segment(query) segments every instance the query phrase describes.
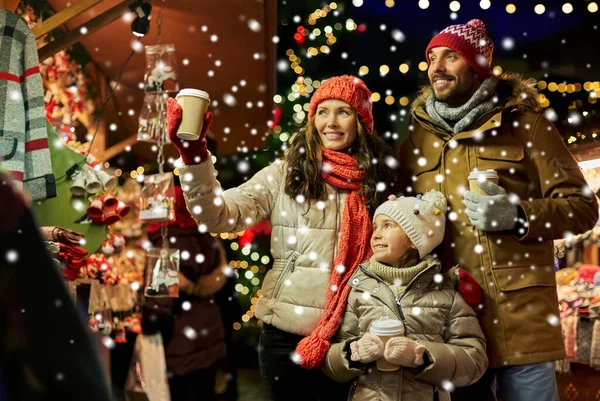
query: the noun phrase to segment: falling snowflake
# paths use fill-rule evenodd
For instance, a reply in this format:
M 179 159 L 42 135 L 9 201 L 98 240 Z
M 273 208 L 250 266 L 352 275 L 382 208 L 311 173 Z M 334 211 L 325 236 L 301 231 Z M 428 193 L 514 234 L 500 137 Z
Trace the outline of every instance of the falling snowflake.
M 442 380 L 441 382 L 441 386 L 445 391 L 450 392 L 454 391 L 455 386 L 454 385 L 451 381 L 447 380 Z
M 398 42 L 402 43 L 403 42 L 404 42 L 406 38 L 404 33 L 397 29 L 396 29 L 392 31 L 392 38 Z
M 279 60 L 277 64 L 277 68 L 279 72 L 286 72 L 289 68 L 289 63 L 285 60 Z
M 181 259 L 184 260 L 188 260 L 190 257 L 190 253 L 187 251 L 185 250 L 181 252 Z
M 298 353 L 294 352 L 293 351 L 290 355 L 290 358 L 294 363 L 299 365 L 300 364 L 302 359 L 301 357 Z
M 481 244 L 477 244 L 474 248 L 474 250 L 477 254 L 481 254 L 483 251 L 483 246 Z
M 18 252 L 14 250 L 9 250 L 6 254 L 6 260 L 10 263 L 16 263 L 19 257 Z
M 191 340 L 195 340 L 197 337 L 197 333 L 192 327 L 186 326 L 183 330 L 183 334 L 189 339 Z
M 297 306 L 294 308 L 294 312 L 298 315 L 302 315 L 304 311 L 304 308 L 301 306 Z
M 554 327 L 558 327 L 560 324 L 560 320 L 557 315 L 551 314 L 547 316 L 547 320 L 550 325 Z
M 443 282 L 443 275 L 439 273 L 438 273 L 434 275 L 434 282 L 438 283 L 439 284 Z
M 243 160 L 238 163 L 237 168 L 238 171 L 243 174 L 248 172 L 250 169 L 250 165 L 247 161 Z
M 237 102 L 236 98 L 232 95 L 228 93 L 225 93 L 223 96 L 223 100 L 225 103 L 226 104 L 231 107 L 235 106 L 237 103 Z
M 507 37 L 502 40 L 502 47 L 506 50 L 511 50 L 513 49 L 515 45 L 515 42 L 512 38 L 508 37 Z
M 204 255 L 199 253 L 199 254 L 196 255 L 195 260 L 198 264 L 204 263 L 205 259 L 205 257 Z
M 255 19 L 251 19 L 249 20 L 248 21 L 248 27 L 254 32 L 260 32 L 262 28 L 261 24 L 256 20 Z
M 397 168 L 399 164 L 397 159 L 395 157 L 391 156 L 387 156 L 385 159 L 385 164 L 391 169 L 395 169 Z
M 188 301 L 184 301 L 181 306 L 184 311 L 188 311 L 190 310 L 192 306 L 190 302 Z
M 413 307 L 412 310 L 412 314 L 416 316 L 419 316 L 422 312 L 422 308 L 420 307 Z
M 103 336 L 102 338 L 102 342 L 105 347 L 109 349 L 113 349 L 115 347 L 115 343 L 113 339 L 112 338 L 107 336 Z

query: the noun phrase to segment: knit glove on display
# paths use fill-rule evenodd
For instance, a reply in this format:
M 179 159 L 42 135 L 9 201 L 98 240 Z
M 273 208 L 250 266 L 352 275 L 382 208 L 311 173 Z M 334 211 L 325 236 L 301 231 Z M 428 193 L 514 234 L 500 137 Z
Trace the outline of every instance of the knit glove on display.
M 424 363 L 423 355 L 425 350 L 425 347 L 416 341 L 406 337 L 393 337 L 386 343 L 383 355 L 387 361 L 395 365 L 412 368 L 416 368 Z
M 517 223 L 518 211 L 518 198 L 509 197 L 503 188 L 489 181 L 478 182 L 478 186 L 489 195 L 481 195 L 470 191 L 466 191 L 463 196 L 463 202 L 466 207 L 465 211 L 473 225 L 479 229 L 485 231 L 508 231 L 513 229 Z
M 167 108 L 167 131 L 168 137 L 178 151 L 185 165 L 195 165 L 199 164 L 208 158 L 208 152 L 206 138 L 206 134 L 212 123 L 213 115 L 209 110 L 205 115 L 203 126 L 198 140 L 192 141 L 183 140 L 176 135 L 182 120 L 183 111 L 181 105 L 179 105 L 175 99 L 169 97 Z
M 372 362 L 382 357 L 383 355 L 383 350 L 384 346 L 382 340 L 377 335 L 367 332 L 359 340 L 355 341 L 350 344 L 351 356 L 351 360 L 367 364 Z

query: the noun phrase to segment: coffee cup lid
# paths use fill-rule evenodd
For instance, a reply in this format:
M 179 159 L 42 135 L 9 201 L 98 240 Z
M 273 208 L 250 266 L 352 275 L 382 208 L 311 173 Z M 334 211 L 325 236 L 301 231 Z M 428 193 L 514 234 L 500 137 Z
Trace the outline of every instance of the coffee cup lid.
M 469 174 L 468 178 L 469 180 L 474 179 L 495 179 L 499 177 L 497 172 L 494 170 L 489 169 L 491 170 L 481 171 L 473 171 Z
M 392 319 L 385 317 L 380 318 L 380 319 L 373 321 L 370 328 L 370 332 L 377 335 L 398 335 L 402 333 L 404 329 L 404 327 L 401 321 Z
M 206 92 L 198 89 L 188 88 L 184 88 L 186 89 L 182 89 L 176 96 L 176 100 L 177 99 L 181 96 L 194 96 L 203 98 L 210 102 L 209 94 Z

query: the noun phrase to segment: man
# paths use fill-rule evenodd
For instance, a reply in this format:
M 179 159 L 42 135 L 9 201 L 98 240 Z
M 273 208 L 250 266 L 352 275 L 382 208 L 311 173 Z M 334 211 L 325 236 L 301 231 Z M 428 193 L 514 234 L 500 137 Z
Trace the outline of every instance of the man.
M 476 385 L 454 391 L 453 400 L 495 400 L 495 378 L 506 401 L 536 400 L 559 401 L 553 361 L 564 358 L 555 282 L 552 240 L 568 233 L 578 234 L 592 228 L 598 219 L 598 206 L 576 163 L 553 124 L 542 114 L 533 85 L 516 74 L 492 75 L 490 69 L 494 43 L 486 36 L 485 25 L 480 20 L 471 20 L 467 24 L 450 26 L 434 36 L 426 50 L 430 84 L 412 104 L 413 123 L 409 137 L 400 149 L 400 160 L 405 170 L 401 176 L 408 180 L 399 187 L 418 194 L 436 188 L 447 196 L 450 210 L 445 241 L 440 248 L 443 265 L 446 269 L 458 264 L 473 276 L 485 293 L 480 318 L 487 340 L 490 369 Z M 476 183 L 484 194 L 469 191 L 467 178 L 472 170 L 486 171 L 490 169 L 498 171 L 499 185 L 486 181 Z

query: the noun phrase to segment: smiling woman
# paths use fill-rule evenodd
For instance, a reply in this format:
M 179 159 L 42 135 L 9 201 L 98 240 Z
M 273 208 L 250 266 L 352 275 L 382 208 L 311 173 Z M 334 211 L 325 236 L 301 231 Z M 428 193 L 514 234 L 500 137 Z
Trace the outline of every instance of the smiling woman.
M 268 218 L 272 228 L 271 247 L 274 262 L 263 283 L 261 296 L 256 305 L 255 316 L 264 323 L 258 349 L 261 371 L 271 400 L 346 400 L 349 389 L 326 378 L 318 367 L 322 364 L 329 347 L 329 341 L 337 329 L 346 306 L 348 291 L 345 286 L 351 274 L 370 255 L 371 215 L 382 199 L 377 187 L 387 189 L 393 183 L 394 172 L 386 163 L 391 151 L 373 130 L 371 93 L 362 80 L 351 76 L 340 76 L 325 80 L 313 95 L 308 109 L 308 123 L 293 136 L 282 161 L 271 164 L 239 187 L 222 192 L 214 170 L 208 151 L 202 159 L 189 149 L 201 147 L 203 142 L 185 144 L 175 135 L 182 116 L 176 102 L 169 102 L 169 136 L 187 165 L 179 169 L 188 209 L 202 213 L 191 213 L 198 224 L 205 224 L 209 232 L 238 232 Z M 205 123 L 206 131 L 211 123 L 209 118 Z

